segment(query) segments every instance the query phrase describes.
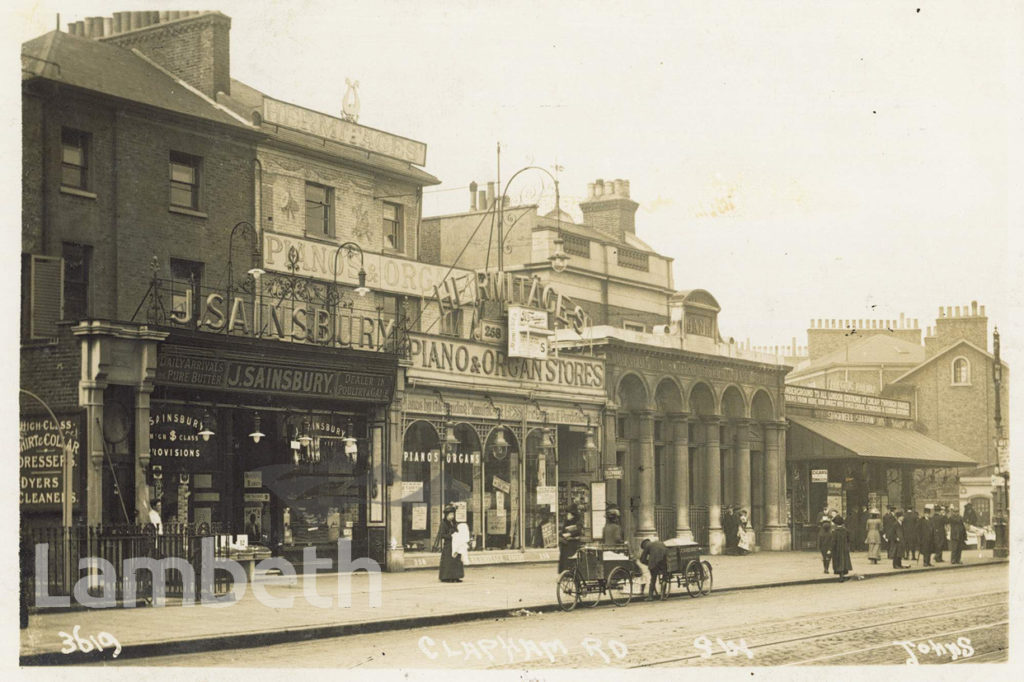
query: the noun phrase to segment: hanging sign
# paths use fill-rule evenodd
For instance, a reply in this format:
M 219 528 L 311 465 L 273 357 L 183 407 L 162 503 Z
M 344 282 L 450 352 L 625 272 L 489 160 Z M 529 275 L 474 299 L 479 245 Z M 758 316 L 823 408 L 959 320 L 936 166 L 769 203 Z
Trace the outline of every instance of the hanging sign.
M 509 332 L 508 351 L 509 357 L 543 358 L 548 357 L 549 338 L 552 334 L 548 328 L 548 312 L 515 306 L 510 306 L 508 310 L 508 328 Z
M 503 492 L 507 495 L 510 491 L 510 484 L 497 476 L 494 476 L 493 479 L 492 484 L 494 488 Z
M 460 523 L 467 521 L 467 501 L 458 501 L 451 503 L 455 506 L 456 512 L 456 522 Z
M 615 466 L 617 467 L 606 467 L 604 471 L 604 477 L 609 480 L 616 479 L 622 479 L 624 473 L 622 467 Z
M 262 488 L 262 471 L 250 471 L 244 472 L 244 488 Z
M 811 483 L 828 483 L 828 469 L 811 469 Z
M 244 493 L 244 502 L 270 502 L 270 493 Z

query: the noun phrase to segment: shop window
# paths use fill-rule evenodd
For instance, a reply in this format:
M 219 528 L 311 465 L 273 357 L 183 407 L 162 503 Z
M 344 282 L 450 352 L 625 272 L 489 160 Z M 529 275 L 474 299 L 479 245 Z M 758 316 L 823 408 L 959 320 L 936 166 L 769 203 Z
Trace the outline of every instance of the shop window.
M 333 189 L 316 183 L 307 182 L 305 186 L 305 228 L 307 234 L 317 236 L 333 236 Z
M 198 210 L 200 206 L 200 180 L 201 158 L 180 152 L 170 151 L 170 206 L 194 210 Z
M 63 270 L 63 319 L 74 322 L 86 319 L 89 315 L 89 275 L 92 247 L 87 245 L 65 242 L 62 246 L 63 259 L 64 263 Z
M 398 251 L 404 251 L 404 240 L 403 207 L 399 204 L 383 202 L 383 230 L 384 244 L 385 248 Z
M 632 331 L 641 332 L 641 333 L 645 331 L 645 326 L 641 323 L 628 321 L 624 321 L 623 324 L 624 329 Z
M 970 364 L 966 357 L 958 357 L 952 361 L 952 385 L 970 385 Z
M 61 174 L 61 186 L 82 190 L 89 190 L 90 134 L 81 131 L 63 128 L 61 137 L 62 151 Z

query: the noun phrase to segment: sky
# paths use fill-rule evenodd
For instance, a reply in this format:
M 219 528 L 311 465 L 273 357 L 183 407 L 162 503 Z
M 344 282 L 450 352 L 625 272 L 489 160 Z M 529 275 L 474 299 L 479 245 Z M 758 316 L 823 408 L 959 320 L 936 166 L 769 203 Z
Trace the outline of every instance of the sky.
M 496 179 L 496 146 L 500 142 L 502 179 L 524 165 L 558 166 L 563 207 L 579 218 L 577 204 L 595 178 L 628 178 L 638 208 L 636 233 L 657 251 L 674 259 L 674 286 L 708 289 L 721 304 L 721 334 L 757 345 L 805 344 L 811 318 L 896 319 L 902 313 L 930 327 L 940 306 L 986 305 L 991 326 L 999 324 L 1009 361 L 1021 345 L 1021 243 L 1010 227 L 1019 225 L 1021 164 L 1008 150 L 1020 146 L 1024 52 L 1024 10 L 1019 3 L 917 2 L 607 2 L 507 0 L 503 3 L 386 1 L 354 2 L 226 0 L 215 7 L 231 17 L 232 76 L 277 98 L 338 116 L 348 79 L 359 80 L 360 123 L 427 143 L 427 170 L 443 181 L 425 194 L 425 216 L 467 210 L 469 183 Z M 40 1 L 15 5 L 6 31 L 24 41 L 75 19 L 168 5 L 128 0 L 115 3 Z M 527 172 L 508 189 L 513 200 L 540 189 L 542 211 L 553 204 L 553 190 L 540 173 Z

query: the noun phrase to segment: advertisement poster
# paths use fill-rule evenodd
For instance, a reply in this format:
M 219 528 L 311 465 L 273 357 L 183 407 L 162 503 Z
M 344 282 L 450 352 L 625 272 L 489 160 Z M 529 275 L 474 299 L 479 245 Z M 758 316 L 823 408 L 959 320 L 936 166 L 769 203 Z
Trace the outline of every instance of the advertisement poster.
M 510 491 L 510 484 L 504 480 L 494 475 L 492 483 L 494 489 L 502 491 L 507 495 Z
M 459 501 L 452 503 L 455 507 L 456 511 L 456 523 L 467 522 L 467 503 L 464 501 Z
M 428 505 L 425 503 L 414 503 L 412 506 L 412 510 L 411 529 L 415 531 L 427 530 L 427 509 Z
M 63 468 L 64 462 L 61 442 L 70 450 L 72 467 L 76 465 L 80 446 L 79 417 L 75 415 L 58 415 L 59 431 L 50 418 L 21 418 L 19 431 L 20 445 L 19 459 L 20 467 L 20 502 L 23 509 L 35 511 L 50 511 L 60 509 L 63 502 L 64 480 Z M 72 474 L 72 502 L 77 505 L 77 490 L 79 486 L 79 473 L 76 466 Z
M 246 471 L 244 474 L 244 488 L 262 488 L 262 471 Z
M 557 488 L 554 486 L 538 486 L 536 490 L 536 504 L 539 506 L 548 506 L 549 510 L 555 511 L 557 503 Z
M 403 481 L 401 484 L 401 491 L 400 493 L 402 502 L 423 502 L 423 482 L 419 481 Z
M 498 535 L 507 533 L 507 514 L 505 509 L 490 510 L 487 514 L 487 534 Z

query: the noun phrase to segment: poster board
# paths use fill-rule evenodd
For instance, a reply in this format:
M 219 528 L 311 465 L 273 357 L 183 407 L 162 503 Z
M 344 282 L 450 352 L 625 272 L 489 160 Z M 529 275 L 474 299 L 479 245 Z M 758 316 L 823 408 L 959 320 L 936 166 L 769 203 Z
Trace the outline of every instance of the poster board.
M 507 533 L 507 513 L 505 509 L 497 509 L 488 511 L 487 516 L 487 533 L 493 535 L 501 535 Z
M 541 525 L 542 538 L 544 547 L 547 548 L 555 547 L 557 544 L 557 530 L 556 525 L 552 520 L 551 522 L 547 522 Z
M 401 486 L 401 501 L 414 503 L 423 502 L 423 481 L 402 481 Z
M 467 501 L 458 501 L 451 503 L 455 506 L 456 512 L 456 523 L 467 522 Z
M 538 486 L 536 490 L 536 504 L 539 506 L 547 506 L 552 512 L 556 511 L 558 502 L 558 495 L 556 486 Z
M 425 503 L 413 503 L 412 507 L 411 530 L 418 531 L 422 531 L 427 529 L 427 509 L 428 505 Z

